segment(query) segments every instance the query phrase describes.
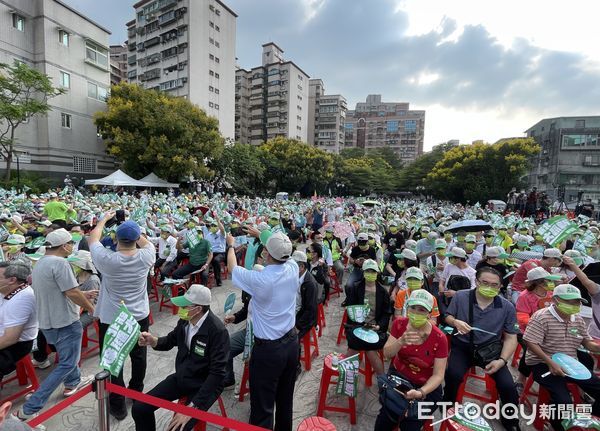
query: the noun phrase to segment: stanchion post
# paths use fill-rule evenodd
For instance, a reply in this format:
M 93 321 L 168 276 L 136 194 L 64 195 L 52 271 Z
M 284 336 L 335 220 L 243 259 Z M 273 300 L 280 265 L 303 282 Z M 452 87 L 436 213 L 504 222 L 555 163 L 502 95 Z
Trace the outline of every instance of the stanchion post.
M 106 387 L 106 383 L 109 381 L 110 375 L 109 371 L 103 370 L 95 375 L 94 389 L 97 402 L 98 402 L 99 427 L 99 431 L 110 431 L 109 408 L 109 393 Z

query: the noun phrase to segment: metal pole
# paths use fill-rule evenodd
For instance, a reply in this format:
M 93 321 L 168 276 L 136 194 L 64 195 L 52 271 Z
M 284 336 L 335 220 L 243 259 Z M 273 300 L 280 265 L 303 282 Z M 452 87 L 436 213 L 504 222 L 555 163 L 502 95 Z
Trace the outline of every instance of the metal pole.
M 20 193 L 20 167 L 19 156 L 20 155 L 16 154 L 17 166 L 17 192 Z
M 95 375 L 95 395 L 98 402 L 99 427 L 99 431 L 110 431 L 109 408 L 109 393 L 106 388 L 106 382 L 109 381 L 110 375 L 109 371 L 103 370 Z

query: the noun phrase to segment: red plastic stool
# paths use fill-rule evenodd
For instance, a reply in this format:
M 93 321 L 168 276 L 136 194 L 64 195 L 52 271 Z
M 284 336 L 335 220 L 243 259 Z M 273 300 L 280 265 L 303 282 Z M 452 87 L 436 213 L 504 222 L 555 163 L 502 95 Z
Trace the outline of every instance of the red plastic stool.
M 359 373 L 365 375 L 365 386 L 369 387 L 372 386 L 372 378 L 375 372 L 367 356 L 362 350 L 359 354 L 359 361 L 362 361 L 364 359 L 365 369 L 359 369 Z M 378 349 L 378 354 L 383 363 L 383 351 Z
M 224 404 L 220 395 L 217 399 L 220 411 L 222 417 L 226 418 L 228 417 L 226 411 Z M 192 430 L 197 431 L 206 431 L 206 423 L 202 421 L 198 421 Z M 182 404 L 184 405 L 188 403 L 187 397 L 179 398 L 178 404 Z M 229 431 L 229 428 L 223 426 L 222 431 Z
M 522 350 L 522 346 L 521 344 L 517 344 L 517 347 L 514 353 L 511 364 L 512 367 L 515 368 L 518 366 L 519 361 L 521 357 Z
M 318 317 L 317 324 L 319 328 L 318 333 L 318 337 L 322 337 L 323 328 L 327 327 L 326 326 L 326 322 L 324 309 L 324 305 L 322 304 L 318 304 L 318 308 L 317 311 Z
M 162 289 L 170 289 L 170 296 L 166 295 L 165 296 L 166 290 L 162 293 L 159 308 L 159 312 L 162 311 L 162 308 L 169 308 L 172 310 L 172 314 L 176 315 L 178 311 L 178 307 L 171 303 L 170 298 L 174 297 L 179 296 L 179 291 L 182 290 L 185 292 L 187 286 L 185 282 L 177 284 L 173 284 L 169 287 L 166 286 Z
M 249 366 L 248 362 L 244 362 L 244 367 L 242 379 L 240 385 L 240 390 L 238 400 L 243 403 L 245 395 L 250 393 L 249 384 Z
M 336 431 L 336 428 L 334 424 L 328 420 L 321 417 L 316 416 L 307 418 L 300 423 L 296 431 Z
M 304 362 L 304 367 L 307 371 L 311 369 L 311 363 L 312 359 L 319 356 L 318 336 L 314 325 L 303 337 L 301 341 L 302 347 L 302 353 L 299 360 Z M 311 354 L 311 347 L 314 347 L 314 349 Z
M 345 309 L 343 316 L 338 333 L 336 344 L 339 345 L 343 339 L 346 339 L 345 332 L 345 328 L 344 324 L 346 323 L 348 319 L 348 315 L 346 310 Z
M 190 272 L 189 279 L 189 286 L 191 286 L 193 284 L 202 284 L 202 276 L 201 278 L 202 271 L 198 270 L 191 273 Z
M 485 372 L 483 376 L 476 374 L 476 367 L 472 367 L 465 377 L 461 385 L 460 386 L 456 396 L 456 402 L 461 403 L 463 402 L 463 398 L 466 397 L 490 403 L 494 403 L 498 399 L 498 395 L 495 382 L 490 375 Z M 485 382 L 487 392 L 491 395 L 488 396 L 478 393 L 467 391 L 466 386 L 469 378 L 471 378 Z
M 6 402 L 15 400 L 27 394 L 36 391 L 39 387 L 39 383 L 29 354 L 20 359 L 16 364 L 16 372 L 14 376 L 0 382 L 0 387 L 4 387 L 8 383 L 17 380 L 20 386 L 28 385 L 23 389 L 1 400 L 0 405 Z
M 81 359 L 86 359 L 90 355 L 96 351 L 99 351 L 100 347 L 100 343 L 99 324 L 97 319 L 84 329 L 82 338 Z M 90 338 L 88 334 L 88 330 L 92 325 L 95 330 L 96 338 Z M 93 346 L 88 348 L 89 343 L 95 344 Z
M 228 278 L 228 269 L 224 260 L 222 263 L 221 261 L 221 274 L 222 280 L 227 280 Z
M 351 397 L 348 397 L 348 407 L 333 406 L 326 404 L 327 398 L 328 386 L 337 384 L 337 380 L 332 381 L 333 377 L 339 376 L 338 371 L 332 368 L 332 354 L 328 354 L 324 359 L 324 365 L 319 389 L 318 402 L 317 415 L 322 417 L 324 412 L 327 411 L 346 413 L 350 414 L 350 422 L 352 425 L 356 424 L 356 408 L 355 399 Z

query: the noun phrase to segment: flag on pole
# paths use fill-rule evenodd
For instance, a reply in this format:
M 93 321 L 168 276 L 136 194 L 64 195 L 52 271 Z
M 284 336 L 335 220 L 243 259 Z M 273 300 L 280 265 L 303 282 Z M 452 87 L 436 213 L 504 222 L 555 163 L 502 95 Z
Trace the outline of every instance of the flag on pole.
M 140 326 L 125 306 L 121 304 L 118 314 L 110 325 L 107 331 L 104 339 L 102 355 L 99 366 L 108 371 L 114 376 L 118 376 L 123 367 L 125 359 L 129 354 L 136 344 L 140 335 Z

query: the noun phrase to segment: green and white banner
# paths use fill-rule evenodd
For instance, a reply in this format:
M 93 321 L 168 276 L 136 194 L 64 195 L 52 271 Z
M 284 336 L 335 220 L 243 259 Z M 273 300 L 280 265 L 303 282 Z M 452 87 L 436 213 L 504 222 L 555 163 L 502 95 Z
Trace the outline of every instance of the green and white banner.
M 119 312 L 109 327 L 107 331 L 104 339 L 102 355 L 99 366 L 108 371 L 114 376 L 118 376 L 123 367 L 125 359 L 137 343 L 140 333 L 140 326 L 125 306 L 121 304 Z
M 363 323 L 368 315 L 370 310 L 369 306 L 366 304 L 362 305 L 357 305 L 347 306 L 346 308 L 349 320 L 355 322 L 359 323 Z
M 577 224 L 567 219 L 567 216 L 556 216 L 549 219 L 538 228 L 537 233 L 542 236 L 545 242 L 553 247 L 556 247 L 569 237 L 574 232 L 578 230 Z
M 339 395 L 346 395 L 350 397 L 356 397 L 358 390 L 359 359 L 359 355 L 357 354 L 341 360 L 338 362 L 338 371 L 339 375 L 336 387 L 336 393 Z

